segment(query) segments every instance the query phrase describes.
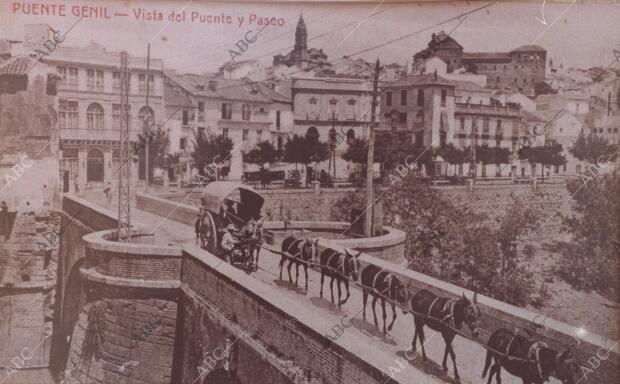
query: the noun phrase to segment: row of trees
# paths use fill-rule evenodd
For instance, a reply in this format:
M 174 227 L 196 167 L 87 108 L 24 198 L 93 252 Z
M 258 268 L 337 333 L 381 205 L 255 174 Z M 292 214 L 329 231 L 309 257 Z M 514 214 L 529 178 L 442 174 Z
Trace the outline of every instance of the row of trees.
M 319 140 L 318 136 L 312 135 L 294 135 L 287 140 L 282 151 L 278 151 L 271 142 L 267 141 L 258 142 L 254 148 L 243 154 L 243 161 L 247 163 L 256 164 L 273 163 L 277 161 L 283 161 L 289 163 L 308 165 L 309 164 L 326 160 L 329 156 L 329 145 Z M 215 163 L 220 163 L 230 158 L 233 145 L 232 139 L 219 135 L 209 135 L 201 131 L 194 133 L 194 150 L 192 153 L 192 159 L 194 163 L 199 169 L 201 174 L 205 174 L 203 168 L 207 165 Z
M 428 170 L 432 170 L 432 160 L 440 155 L 446 162 L 455 167 L 462 164 L 470 162 L 473 151 L 471 147 L 457 148 L 452 144 L 444 145 L 438 148 L 432 148 L 428 149 L 405 142 L 393 142 L 388 138 L 378 137 L 374 153 L 375 160 L 382 163 L 386 169 L 391 169 L 408 159 L 417 159 L 418 166 L 424 164 Z M 535 147 L 523 147 L 518 152 L 518 159 L 527 160 L 533 164 L 542 164 L 541 170 L 544 170 L 544 166 L 558 166 L 563 164 L 567 161 L 562 153 L 563 149 L 561 144 L 550 141 L 547 145 Z M 508 148 L 498 147 L 491 147 L 487 145 L 479 145 L 475 147 L 476 162 L 485 165 L 494 164 L 498 167 L 502 164 L 508 164 L 511 160 L 511 152 Z M 349 146 L 343 155 L 343 159 L 365 166 L 368 150 L 367 141 L 360 139 L 355 139 Z

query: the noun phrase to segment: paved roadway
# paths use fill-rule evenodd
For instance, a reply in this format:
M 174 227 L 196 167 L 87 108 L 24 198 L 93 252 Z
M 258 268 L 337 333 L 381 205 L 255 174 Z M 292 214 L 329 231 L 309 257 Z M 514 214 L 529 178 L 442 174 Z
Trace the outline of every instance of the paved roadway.
M 319 316 L 325 319 L 330 319 L 332 324 L 339 324 L 345 313 L 353 325 L 345 330 L 370 348 L 377 348 L 394 354 L 393 377 L 398 378 L 396 358 L 406 359 L 405 352 L 410 350 L 413 333 L 413 318 L 411 314 L 404 316 L 401 310 L 397 308 L 397 318 L 393 328 L 386 337 L 373 326 L 370 299 L 366 309 L 367 321 L 362 320 L 362 297 L 361 290 L 351 285 L 351 298 L 339 309 L 330 300 L 329 278 L 324 282 L 324 298 L 320 299 L 320 273 L 309 268 L 309 288 L 307 292 L 300 288 L 296 288 L 288 282 L 286 267 L 283 272 L 284 281 L 279 280 L 279 264 L 280 256 L 264 249 L 260 252 L 258 271 L 252 273 L 252 276 L 277 289 L 284 295 L 296 300 L 303 301 Z M 195 244 L 193 227 L 137 209 L 132 207 L 132 218 L 142 224 L 146 228 L 157 228 L 156 232 L 157 243 Z M 481 377 L 486 350 L 473 342 L 457 336 L 453 343 L 458 368 L 462 384 L 487 383 Z M 407 361 L 419 370 L 440 378 L 444 381 L 437 380 L 437 384 L 445 382 L 458 383 L 454 379 L 451 358 L 447 358 L 448 374 L 444 374 L 441 368 L 444 346 L 442 335 L 425 327 L 426 340 L 425 349 L 429 361 L 423 362 L 410 353 L 406 356 L 413 358 Z M 502 370 L 502 384 L 522 384 L 521 380 Z M 90 195 L 85 197 L 104 206 L 103 197 Z M 381 306 L 377 301 L 377 316 L 382 330 Z M 304 284 L 302 267 L 300 269 L 300 287 Z M 324 330 L 325 335 L 335 335 L 330 328 Z M 561 384 L 558 380 L 552 378 L 550 384 Z M 389 321 L 391 318 L 391 308 L 387 308 Z M 292 268 L 293 279 L 296 277 Z M 115 212 L 114 207 L 108 207 Z

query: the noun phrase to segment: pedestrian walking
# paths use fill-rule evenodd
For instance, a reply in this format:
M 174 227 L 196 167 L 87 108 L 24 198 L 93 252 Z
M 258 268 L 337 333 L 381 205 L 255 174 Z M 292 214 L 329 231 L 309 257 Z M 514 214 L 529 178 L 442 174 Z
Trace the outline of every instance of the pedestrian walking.
M 112 195 L 112 193 L 111 182 L 108 182 L 108 186 L 104 189 L 105 197 L 106 195 L 106 205 L 111 205 Z

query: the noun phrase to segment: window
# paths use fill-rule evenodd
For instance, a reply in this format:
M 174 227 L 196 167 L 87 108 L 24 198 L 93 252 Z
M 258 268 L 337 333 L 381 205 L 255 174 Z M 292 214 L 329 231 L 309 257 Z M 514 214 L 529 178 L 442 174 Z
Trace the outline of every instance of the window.
M 180 138 L 179 145 L 180 150 L 184 150 L 186 149 L 187 139 L 185 138 Z
M 422 146 L 423 144 L 423 132 L 416 132 L 415 135 L 415 144 L 418 146 Z
M 419 107 L 423 107 L 424 105 L 424 90 L 422 89 L 418 89 L 417 96 L 417 106 Z
M 318 139 L 319 137 L 319 133 L 316 127 L 312 126 L 308 128 L 306 132 L 306 136 L 311 138 Z
M 148 89 L 150 93 L 153 93 L 154 89 L 154 75 L 148 75 Z
M 227 128 L 223 128 L 222 131 L 222 135 L 224 138 L 228 138 L 229 134 L 229 129 Z
M 187 110 L 183 110 L 182 113 L 182 125 L 188 125 L 189 121 L 189 112 Z
M 501 136 L 503 134 L 502 127 L 502 122 L 499 118 L 497 121 L 496 134 Z
M 499 83 L 500 82 L 500 78 L 498 75 L 496 78 L 496 82 Z
M 61 100 L 59 102 L 59 127 L 62 129 L 78 129 L 78 102 L 74 101 Z
M 416 113 L 416 124 L 424 124 L 424 111 L 422 110 L 418 110 Z
M 60 88 L 61 87 L 66 87 L 67 69 L 66 67 L 59 66 L 57 69 L 58 75 L 59 75 L 61 79 L 58 84 Z
M 460 128 L 461 130 L 465 130 L 465 119 L 466 118 L 462 117 L 460 119 Z
M 580 173 L 581 171 L 581 165 L 579 164 L 577 164 L 575 169 L 576 171 L 576 173 Z
M 112 107 L 112 129 L 115 130 L 120 130 L 121 126 L 121 105 L 119 104 L 113 104 Z
M 90 130 L 100 130 L 104 128 L 103 121 L 104 123 L 104 114 L 103 107 L 97 103 L 93 103 L 88 106 L 87 111 L 87 128 Z
M 120 73 L 115 71 L 112 75 L 113 75 L 113 81 L 112 86 L 114 91 L 120 91 Z
M 399 113 L 399 122 L 402 124 L 406 124 L 407 122 L 407 113 Z
M 313 97 L 309 99 L 309 112 L 307 116 L 307 118 L 314 119 L 319 117 L 317 109 L 318 109 L 317 103 L 317 99 Z
M 563 172 L 566 172 L 567 170 L 567 166 L 565 162 L 563 165 Z
M 391 106 L 392 104 L 392 93 L 391 91 L 387 91 L 386 94 L 386 106 Z
M 250 105 L 248 104 L 243 104 L 242 107 L 242 120 L 250 120 Z
M 203 101 L 198 101 L 198 121 L 204 121 L 205 117 L 204 116 L 205 105 Z
M 443 89 L 441 91 L 441 106 L 446 106 L 447 94 L 447 90 Z
M 447 143 L 447 132 L 445 131 L 441 131 L 440 134 L 440 146 L 445 146 Z
M 356 100 L 352 99 L 347 101 L 347 119 L 350 120 L 355 120 L 356 118 L 355 110 Z
M 87 72 L 87 89 L 90 90 L 94 90 L 95 88 L 95 71 L 91 69 L 89 69 L 85 72 Z
M 401 90 L 401 105 L 407 105 L 407 90 Z
M 139 121 L 139 122 L 143 127 L 145 123 L 145 120 L 148 127 L 152 125 L 154 121 L 154 114 L 153 110 L 149 107 L 147 106 L 143 106 L 139 111 L 138 117 Z
M 488 118 L 484 118 L 483 121 L 483 134 L 489 134 L 489 120 Z
M 242 132 L 242 139 L 243 141 L 247 141 L 249 133 L 249 130 L 245 129 Z
M 262 130 L 258 130 L 257 129 L 256 134 L 257 141 L 261 141 L 262 137 Z
M 102 70 L 96 70 L 95 75 L 95 89 L 99 91 L 103 91 L 104 89 L 104 74 Z
M 276 111 L 276 129 L 279 130 L 280 130 L 281 126 L 281 111 Z
M 337 100 L 334 98 L 333 98 L 329 100 L 328 105 L 328 116 L 326 116 L 330 119 L 338 119 L 336 111 L 337 105 Z
M 145 74 L 139 74 L 138 77 L 138 89 L 139 93 L 145 93 L 146 89 L 146 78 Z
M 346 134 L 347 145 L 353 142 L 355 138 L 355 133 L 353 129 L 349 129 Z
M 230 120 L 232 117 L 232 104 L 230 103 L 222 103 L 221 110 L 221 118 L 224 119 Z

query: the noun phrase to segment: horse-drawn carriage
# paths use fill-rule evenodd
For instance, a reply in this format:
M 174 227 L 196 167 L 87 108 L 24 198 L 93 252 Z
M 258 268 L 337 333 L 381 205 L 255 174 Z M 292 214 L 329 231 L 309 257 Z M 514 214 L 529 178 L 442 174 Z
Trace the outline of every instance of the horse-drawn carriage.
M 258 264 L 258 255 L 262 241 L 262 208 L 265 200 L 262 195 L 250 187 L 236 182 L 226 181 L 217 181 L 209 184 L 203 189 L 199 216 L 196 222 L 196 234 L 202 248 L 232 264 L 239 265 L 248 271 L 253 270 Z M 231 236 L 234 244 L 233 249 L 226 249 Z

